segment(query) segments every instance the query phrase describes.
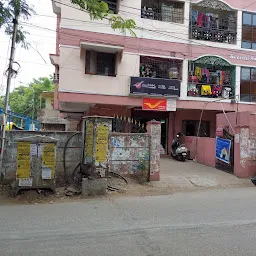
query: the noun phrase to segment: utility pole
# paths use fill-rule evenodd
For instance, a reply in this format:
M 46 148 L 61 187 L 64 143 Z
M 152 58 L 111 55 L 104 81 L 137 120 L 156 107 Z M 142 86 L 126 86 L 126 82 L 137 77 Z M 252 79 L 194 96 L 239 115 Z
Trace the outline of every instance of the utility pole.
M 6 134 L 7 113 L 8 112 L 9 100 L 10 88 L 13 70 L 13 66 L 15 51 L 16 41 L 18 26 L 18 22 L 19 12 L 16 12 L 15 16 L 13 20 L 13 25 L 12 42 L 10 56 L 8 69 L 7 82 L 6 92 L 5 99 L 3 115 L 3 123 L 4 125 L 2 127 L 1 146 L 0 163 L 0 181 L 2 180 L 3 166 L 3 159 L 5 146 Z

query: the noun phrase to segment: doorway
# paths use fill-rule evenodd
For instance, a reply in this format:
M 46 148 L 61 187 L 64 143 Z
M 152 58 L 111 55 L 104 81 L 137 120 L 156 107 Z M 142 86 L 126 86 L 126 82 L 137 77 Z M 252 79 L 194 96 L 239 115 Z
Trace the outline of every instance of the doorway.
M 139 109 L 132 109 L 131 116 L 134 119 L 138 121 L 142 124 L 146 126 L 147 122 L 154 120 L 161 122 L 161 144 L 167 154 L 168 142 L 168 136 L 169 116 L 169 112 L 159 111 L 146 111 Z

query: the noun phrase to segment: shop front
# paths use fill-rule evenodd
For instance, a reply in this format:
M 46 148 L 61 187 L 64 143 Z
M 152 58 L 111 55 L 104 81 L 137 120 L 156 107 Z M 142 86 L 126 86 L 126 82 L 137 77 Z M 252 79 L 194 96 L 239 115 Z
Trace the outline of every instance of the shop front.
M 176 111 L 176 100 L 180 95 L 180 80 L 177 79 L 178 78 L 175 74 L 176 79 L 166 79 L 162 78 L 140 77 L 131 77 L 130 96 L 136 96 L 142 98 L 142 107 L 137 107 L 132 109 L 131 116 L 132 118 L 144 126 L 145 126 L 148 121 L 155 120 L 161 122 L 161 139 L 162 153 L 167 155 L 168 151 L 168 147 L 170 143 L 169 136 L 169 113 Z
M 213 98 L 217 98 L 232 99 L 236 94 L 235 90 L 236 78 L 236 66 L 232 65 L 225 60 L 221 58 L 213 56 L 206 56 L 198 59 L 194 61 L 189 61 L 189 78 L 188 82 L 187 95 L 190 97 Z

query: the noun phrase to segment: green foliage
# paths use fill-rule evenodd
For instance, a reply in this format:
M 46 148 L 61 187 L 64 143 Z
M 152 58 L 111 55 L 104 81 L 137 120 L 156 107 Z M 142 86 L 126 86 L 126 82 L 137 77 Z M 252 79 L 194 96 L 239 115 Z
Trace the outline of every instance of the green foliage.
M 136 177 L 140 184 L 146 184 L 149 180 L 149 163 L 146 159 L 145 157 L 141 158 L 140 158 L 139 162 L 138 169 L 135 173 L 135 177 Z
M 108 7 L 107 1 L 91 0 L 70 0 L 72 4 L 79 6 L 81 10 L 85 10 L 88 11 L 92 20 L 102 20 L 105 18 L 109 19 L 111 26 L 114 30 L 118 30 L 122 33 L 125 33 L 127 29 L 132 36 L 136 36 L 135 32 L 132 30 L 136 28 L 135 20 L 130 19 L 124 20 L 121 16 L 117 15 L 113 15 L 112 11 Z M 4 28 L 6 34 L 11 36 L 13 31 L 13 19 L 17 16 L 19 21 L 22 20 L 27 20 L 34 14 L 34 10 L 27 4 L 27 0 L 0 0 L 0 28 Z M 18 30 L 17 35 L 16 42 L 21 44 L 22 47 L 28 49 L 29 45 L 26 41 L 26 35 L 30 33 L 24 30 L 22 26 L 18 23 Z
M 54 88 L 52 79 L 47 78 L 41 78 L 37 79 L 34 79 L 32 83 L 31 83 L 27 86 L 20 86 L 14 89 L 10 94 L 10 96 L 9 101 L 11 110 L 18 113 L 23 114 L 35 119 L 37 118 L 37 112 L 40 107 L 40 96 L 41 92 L 46 91 L 53 91 Z M 0 103 L 1 105 L 1 101 L 0 99 Z
M 19 20 L 25 20 L 29 19 L 34 12 L 32 8 L 26 3 L 26 0 L 0 0 L 0 28 L 4 28 L 6 34 L 8 35 L 12 35 L 13 29 L 13 21 L 16 16 Z M 21 25 L 18 25 L 18 28 L 16 40 L 17 43 L 21 43 L 22 47 L 27 48 L 28 48 L 28 44 L 26 42 L 26 35 L 29 33 L 25 31 Z
M 118 29 L 120 32 L 125 33 L 126 30 L 128 30 L 132 36 L 136 37 L 136 35 L 134 31 L 132 30 L 136 28 L 136 24 L 134 20 L 131 19 L 125 20 L 120 16 L 116 15 L 113 15 L 109 20 L 112 28 L 115 30 Z

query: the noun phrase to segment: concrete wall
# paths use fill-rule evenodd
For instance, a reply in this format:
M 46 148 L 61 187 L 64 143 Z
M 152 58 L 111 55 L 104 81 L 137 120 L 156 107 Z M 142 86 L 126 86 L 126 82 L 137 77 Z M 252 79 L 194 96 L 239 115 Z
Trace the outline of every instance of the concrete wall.
M 234 149 L 234 174 L 240 178 L 255 177 L 256 175 L 256 118 L 255 114 L 248 112 L 240 112 L 236 113 L 227 113 L 227 117 L 223 114 L 217 114 L 217 127 L 227 128 L 231 134 L 235 136 Z
M 190 158 L 194 160 L 195 159 L 198 163 L 203 164 L 209 166 L 215 167 L 216 160 L 215 155 L 216 157 L 216 139 L 214 138 L 210 138 L 198 137 L 200 138 L 189 136 L 183 136 L 181 142 L 187 146 L 188 150 L 190 150 Z
M 58 139 L 57 146 L 57 153 L 56 160 L 57 158 L 56 169 L 56 173 L 57 181 L 63 180 L 64 171 L 63 168 L 63 155 L 64 147 L 69 137 L 75 133 L 73 132 L 39 132 L 17 131 L 11 131 L 7 133 L 7 142 L 6 140 L 7 151 L 4 152 L 4 167 L 3 174 L 6 182 L 14 180 L 16 177 L 16 165 L 17 145 L 14 141 L 23 137 L 27 137 L 35 135 L 43 135 L 51 137 Z M 72 138 L 69 143 L 66 152 L 66 160 L 67 172 L 69 175 L 79 162 L 81 157 L 81 150 L 82 142 L 81 133 Z
M 140 56 L 128 53 L 124 53 L 121 62 L 117 60 L 117 76 L 115 77 L 97 75 L 93 75 L 85 74 L 85 51 L 81 51 L 81 49 L 77 47 L 72 47 L 60 46 L 60 68 L 59 72 L 60 76 L 59 85 L 59 91 L 68 92 L 70 91 L 75 92 L 84 92 L 93 94 L 114 95 L 118 95 L 120 96 L 125 95 L 129 95 L 130 76 L 139 76 Z
M 141 159 L 145 159 L 149 163 L 150 137 L 148 134 L 132 134 L 128 133 L 124 134 L 120 133 L 111 133 L 109 141 L 109 159 L 110 171 L 114 171 L 123 174 L 133 175 L 135 172 L 139 171 L 139 163 Z

